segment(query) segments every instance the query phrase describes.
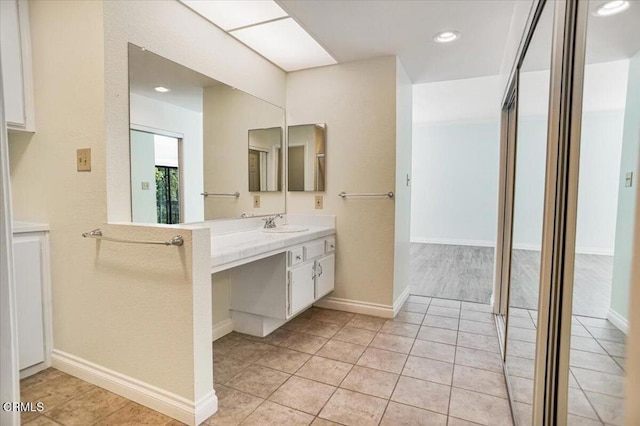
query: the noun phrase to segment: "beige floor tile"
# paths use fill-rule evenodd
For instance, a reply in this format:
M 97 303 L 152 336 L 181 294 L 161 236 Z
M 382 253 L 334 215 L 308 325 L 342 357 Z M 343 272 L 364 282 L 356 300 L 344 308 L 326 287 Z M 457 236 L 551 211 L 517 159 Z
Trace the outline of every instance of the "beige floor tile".
M 288 349 L 281 347 L 277 347 L 272 350 L 264 354 L 265 355 L 256 361 L 256 364 L 289 373 L 293 373 L 301 367 L 311 356 L 311 355 Z
M 413 344 L 414 339 L 409 338 L 401 336 L 394 335 L 382 333 L 378 333 L 369 346 L 376 348 L 408 354 L 410 351 Z
M 450 386 L 452 381 L 453 369 L 454 365 L 451 363 L 434 360 L 433 359 L 411 356 L 410 355 L 402 372 L 402 375 L 424 380 L 430 381 Z
M 513 327 L 509 326 L 508 335 L 510 340 L 518 340 L 526 342 L 535 343 L 537 337 L 535 329 L 526 329 L 517 327 Z
M 454 330 L 445 329 L 441 328 L 426 326 L 422 326 L 418 334 L 417 339 L 431 341 L 453 345 L 456 344 L 458 332 Z
M 233 332 L 214 341 L 212 345 L 214 358 L 225 354 L 232 348 L 245 340 L 240 334 Z
M 154 426 L 159 425 L 164 425 L 170 422 L 172 419 L 158 412 L 141 405 L 134 402 L 129 402 L 122 408 L 105 418 L 96 423 L 95 426 L 123 426 L 146 425 Z
M 461 365 L 497 372 L 502 372 L 503 370 L 501 357 L 499 353 L 484 351 L 478 349 L 468 348 L 458 346 L 456 349 L 455 363 Z
M 533 404 L 533 387 L 534 383 L 533 380 L 512 376 L 509 379 L 511 394 L 513 400 L 519 402 L 529 404 Z
M 595 409 L 601 420 L 608 424 L 615 425 L 623 425 L 624 399 L 591 392 L 584 392 Z
M 572 349 L 570 352 L 570 366 L 594 370 L 609 373 L 611 374 L 624 375 L 624 371 L 620 367 L 612 358 L 607 355 L 598 354 L 582 351 Z
M 309 425 L 313 420 L 313 416 L 269 401 L 265 401 L 248 417 L 243 422 L 242 424 L 248 426 L 284 425 L 293 426 L 298 426 Z
M 614 357 L 626 357 L 626 345 L 623 343 L 614 342 L 603 340 L 599 341 L 599 343 L 605 350 L 608 354 Z
M 585 326 L 592 336 L 599 340 L 609 341 L 621 343 L 626 343 L 626 335 L 622 332 L 616 329 L 611 329 L 601 328 L 595 327 Z
M 279 346 L 294 350 L 311 354 L 315 354 L 328 340 L 328 339 L 321 337 L 298 332 L 293 332 L 281 342 Z
M 214 357 L 213 371 L 214 384 L 222 384 L 226 383 L 238 374 L 246 370 L 252 363 L 229 356 L 222 356 L 215 359 Z
M 316 355 L 352 364 L 355 364 L 366 348 L 367 347 L 363 346 L 336 340 L 329 340 L 316 354 Z
M 46 417 L 38 415 L 38 416 L 27 422 L 23 422 L 22 424 L 26 426 L 62 426 L 58 423 Z
M 461 302 L 457 300 L 447 299 L 433 298 L 431 304 L 429 305 L 434 306 L 438 306 L 450 308 L 459 310 L 461 307 Z
M 491 313 L 491 305 L 487 304 L 476 303 L 463 301 L 461 304 L 462 310 L 475 311 L 480 312 Z
M 341 341 L 365 346 L 369 345 L 377 333 L 373 331 L 361 329 L 354 328 L 346 326 L 343 328 L 334 335 L 332 339 Z
M 453 363 L 455 358 L 456 348 L 455 346 L 441 343 L 423 340 L 416 340 L 411 350 L 411 355 L 438 360 L 441 361 Z
M 326 338 L 330 338 L 334 336 L 342 327 L 341 325 L 333 323 L 311 320 L 312 321 L 299 329 L 299 331 L 305 333 Z
M 254 362 L 261 357 L 267 352 L 273 349 L 275 346 L 269 344 L 243 339 L 243 341 L 234 346 L 223 356 L 214 357 L 214 363 L 218 360 L 221 361 L 226 358 L 235 360 L 239 363 L 243 362 L 246 363 L 250 363 Z
M 229 388 L 225 386 L 220 386 L 215 388 L 218 399 L 219 410 L 211 417 L 207 419 L 206 424 L 211 425 L 238 425 L 261 404 L 264 400 L 255 396 Z
M 436 306 L 432 303 L 427 310 L 427 314 L 432 315 L 436 315 L 454 318 L 459 318 L 460 314 L 460 309 L 456 308 L 443 307 L 441 306 Z
M 376 425 L 380 422 L 387 404 L 386 400 L 368 395 L 358 393 L 343 389 L 338 389 L 331 398 L 322 410 L 319 417 L 337 422 L 341 424 L 349 426 L 354 425 L 361 426 Z
M 334 324 L 344 325 L 348 322 L 353 318 L 355 314 L 341 311 L 327 309 L 323 309 L 314 315 L 313 314 L 313 319 L 325 322 L 336 323 Z
M 589 419 L 569 414 L 567 417 L 567 426 L 605 426 L 604 423 L 597 420 Z
M 514 416 L 516 420 L 516 424 L 519 426 L 532 426 L 532 405 L 523 403 L 515 402 L 514 408 L 513 413 L 514 411 Z
M 407 299 L 408 302 L 415 303 L 423 304 L 425 305 L 429 305 L 432 299 L 429 297 L 417 295 L 410 295 Z
M 583 417 L 594 419 L 598 419 L 597 415 L 585 394 L 582 390 L 575 388 L 569 388 L 568 409 L 568 413 Z
M 450 426 L 475 426 L 479 423 L 475 423 L 464 420 L 449 416 L 447 425 Z
M 622 376 L 574 367 L 572 367 L 571 370 L 581 388 L 585 391 L 595 392 L 621 398 L 624 398 L 625 390 L 625 378 Z
M 503 374 L 460 365 L 456 365 L 453 377 L 453 386 L 460 388 L 503 398 L 508 398 L 507 394 L 505 382 Z
M 497 336 L 486 336 L 472 333 L 460 332 L 459 331 L 457 345 L 460 346 L 483 350 L 499 353 L 499 348 Z
M 83 394 L 48 412 L 47 416 L 56 421 L 67 426 L 84 426 L 95 423 L 117 411 L 129 403 L 128 400 L 101 388 L 95 387 L 88 392 Z
M 460 317 L 462 319 L 476 321 L 491 324 L 495 324 L 495 317 L 492 313 L 482 312 L 471 310 L 464 310 L 464 308 L 461 312 Z
M 85 394 L 95 388 L 95 386 L 69 375 L 64 374 L 59 376 L 22 390 L 21 397 L 21 402 L 43 402 L 45 409 L 44 414 L 47 415 L 54 408 L 77 396 Z M 36 417 L 33 414 L 31 418 Z
M 336 387 L 299 377 L 293 376 L 269 397 L 269 400 L 294 409 L 316 416 L 337 388 Z
M 458 330 L 459 320 L 458 318 L 445 317 L 441 316 L 427 314 L 424 318 L 422 325 L 431 327 L 442 328 L 453 330 Z
M 398 335 L 411 338 L 415 338 L 419 330 L 420 326 L 416 324 L 411 324 L 399 321 L 393 320 L 387 320 L 380 331 L 385 333 L 390 334 Z
M 509 317 L 509 327 L 513 327 L 529 329 L 535 329 L 535 325 L 532 319 L 528 317 L 517 317 L 513 316 L 515 317 Z
M 404 311 L 400 311 L 395 317 L 394 320 L 415 324 L 421 324 L 425 316 L 424 314 Z
M 262 343 L 273 345 L 279 345 L 284 339 L 290 335 L 291 331 L 283 328 L 278 328 L 268 335 L 264 337 L 260 337 L 247 335 L 243 335 L 244 338 L 250 340 Z
M 509 376 L 523 377 L 524 378 L 533 379 L 534 373 L 534 360 L 512 356 L 507 356 L 506 361 Z
M 323 419 L 317 416 L 311 424 L 311 426 L 341 426 L 337 423 L 333 422 L 329 420 Z
M 346 389 L 387 399 L 390 398 L 399 376 L 396 374 L 364 367 L 355 366 L 350 372 L 339 387 Z
M 372 331 L 379 331 L 386 321 L 382 318 L 366 315 L 356 314 L 346 325 L 353 328 L 357 328 L 364 329 Z
M 399 374 L 402 370 L 408 355 L 395 352 L 368 347 L 358 361 L 357 365 L 381 370 L 393 373 Z
M 415 426 L 443 426 L 447 425 L 447 416 L 444 415 L 394 402 L 390 402 L 386 410 L 381 423 L 379 424 L 382 426 L 396 426 L 400 425 Z
M 508 399 L 501 398 L 457 388 L 453 387 L 451 393 L 451 398 L 449 414 L 454 417 L 484 425 L 499 426 L 511 426 L 512 424 Z
M 445 414 L 447 414 L 448 410 L 449 397 L 451 388 L 448 386 L 403 376 L 401 376 L 392 395 L 391 400 L 397 402 Z
M 527 342 L 519 340 L 515 340 L 509 337 L 507 343 L 507 353 L 510 355 L 526 358 L 533 359 L 535 358 L 535 353 L 536 347 L 535 343 L 531 342 Z M 470 341 L 465 341 L 465 343 L 470 345 Z
M 459 331 L 467 332 L 485 335 L 492 336 L 496 336 L 496 329 L 494 324 L 491 324 L 474 321 L 463 319 L 461 319 L 459 325 Z
M 254 365 L 249 367 L 243 372 L 239 374 L 227 383 L 227 386 L 240 391 L 262 398 L 266 398 L 272 393 L 288 379 L 290 375 L 285 373 L 264 367 Z
M 325 358 L 317 356 L 314 356 L 294 374 L 298 376 L 336 386 L 344 379 L 353 366 L 350 364 Z
M 418 313 L 422 314 L 426 313 L 429 306 L 425 304 L 416 303 L 408 302 L 409 301 L 405 302 L 401 308 L 402 311 Z
M 24 379 L 20 380 L 20 390 L 23 391 L 32 386 L 44 383 L 45 381 L 64 376 L 71 377 L 64 372 L 51 367 L 35 374 Z

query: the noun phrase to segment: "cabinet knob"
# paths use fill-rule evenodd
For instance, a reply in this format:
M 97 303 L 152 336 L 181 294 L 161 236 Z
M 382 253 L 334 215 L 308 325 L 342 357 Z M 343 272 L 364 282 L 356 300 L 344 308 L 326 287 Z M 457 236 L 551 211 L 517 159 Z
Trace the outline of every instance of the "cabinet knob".
M 295 259 L 297 260 L 301 260 L 302 258 L 302 256 L 300 255 L 296 255 Z

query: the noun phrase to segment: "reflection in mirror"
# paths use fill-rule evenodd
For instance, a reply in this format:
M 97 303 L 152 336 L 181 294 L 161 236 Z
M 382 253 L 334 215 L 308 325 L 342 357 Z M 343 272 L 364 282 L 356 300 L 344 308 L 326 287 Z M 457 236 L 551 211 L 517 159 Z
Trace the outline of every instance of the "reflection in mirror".
M 288 126 L 288 191 L 311 191 L 320 192 L 325 191 L 326 173 L 326 126 L 323 124 L 308 124 L 308 125 Z
M 283 173 L 282 156 L 282 131 L 284 124 L 284 110 L 137 46 L 129 44 L 130 153 L 131 173 L 132 222 L 169 223 L 192 222 L 215 219 L 238 218 L 244 213 L 249 216 L 282 213 L 286 210 L 282 188 Z M 247 134 L 251 150 L 257 151 L 257 191 L 265 191 L 258 207 L 253 207 L 253 195 L 249 191 L 249 160 L 247 154 Z
M 278 127 L 266 129 L 250 129 L 248 133 L 249 146 L 248 155 L 248 162 L 249 184 L 248 188 L 250 192 L 261 192 L 282 191 L 282 129 Z

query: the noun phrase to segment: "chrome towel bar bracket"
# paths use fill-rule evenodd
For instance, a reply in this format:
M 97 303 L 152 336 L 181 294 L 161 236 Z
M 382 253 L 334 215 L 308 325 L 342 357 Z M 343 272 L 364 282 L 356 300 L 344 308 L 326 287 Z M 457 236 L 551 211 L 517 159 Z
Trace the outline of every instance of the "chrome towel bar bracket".
M 216 193 L 204 192 L 200 194 L 205 197 L 232 197 L 239 198 L 240 194 L 239 192 L 229 193 Z
M 121 239 L 109 237 L 105 237 L 100 229 L 96 229 L 86 233 L 82 233 L 82 236 L 86 238 L 91 238 L 108 241 L 121 243 L 136 244 L 160 245 L 169 246 L 181 246 L 184 244 L 184 240 L 182 236 L 178 235 L 167 241 L 157 241 L 135 240 L 131 240 Z

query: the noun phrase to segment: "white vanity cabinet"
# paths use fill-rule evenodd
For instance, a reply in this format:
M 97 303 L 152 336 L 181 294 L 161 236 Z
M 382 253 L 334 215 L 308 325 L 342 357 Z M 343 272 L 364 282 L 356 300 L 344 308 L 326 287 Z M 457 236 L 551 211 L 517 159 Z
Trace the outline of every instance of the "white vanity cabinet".
M 33 97 L 33 91 L 28 2 L 24 0 L 1 0 L 0 5 L 0 46 L 3 80 L 3 90 L 5 102 L 5 113 L 8 129 L 30 131 L 35 131 Z
M 268 334 L 330 292 L 334 289 L 335 261 L 335 236 L 330 236 L 309 241 L 287 248 L 285 252 L 251 262 L 229 270 L 230 304 L 231 315 L 235 330 L 239 332 L 262 337 Z
M 13 239 L 15 281 L 16 289 L 19 363 L 20 374 L 22 378 L 29 376 L 50 366 L 51 334 L 51 311 L 48 232 L 40 227 L 29 225 L 14 226 Z

